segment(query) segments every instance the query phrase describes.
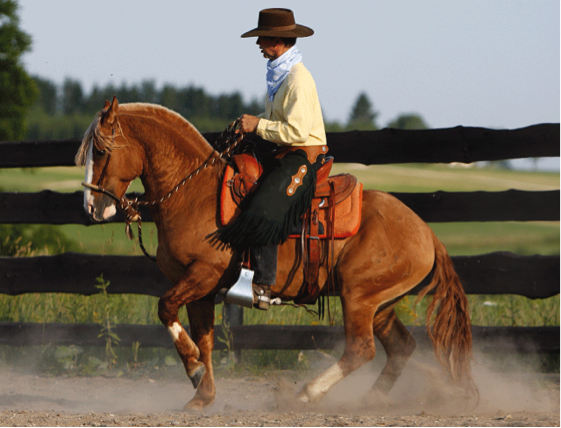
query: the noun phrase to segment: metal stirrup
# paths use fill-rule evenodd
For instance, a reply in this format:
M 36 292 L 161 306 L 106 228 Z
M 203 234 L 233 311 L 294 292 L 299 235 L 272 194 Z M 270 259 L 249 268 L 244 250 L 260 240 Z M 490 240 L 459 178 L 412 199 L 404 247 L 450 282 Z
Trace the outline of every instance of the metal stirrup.
M 252 279 L 253 281 L 254 271 L 241 267 L 240 275 L 237 281 L 227 292 L 225 298 L 225 302 L 231 303 L 250 308 L 252 308 L 254 299 L 253 294 Z

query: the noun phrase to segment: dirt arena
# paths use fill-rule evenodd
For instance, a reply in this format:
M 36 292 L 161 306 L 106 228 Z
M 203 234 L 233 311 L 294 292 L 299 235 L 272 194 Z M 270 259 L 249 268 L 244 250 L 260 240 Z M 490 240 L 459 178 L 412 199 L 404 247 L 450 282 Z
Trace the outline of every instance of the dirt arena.
M 278 426 L 559 426 L 559 375 L 532 373 L 525 369 L 497 373 L 490 370 L 483 358 L 475 356 L 474 373 L 481 395 L 479 405 L 471 410 L 451 398 L 451 391 L 441 382 L 438 367 L 414 357 L 407 367 L 389 397 L 364 399 L 381 367 L 370 365 L 361 369 L 334 387 L 320 404 L 302 405 L 294 399 L 300 388 L 318 372 L 318 366 L 313 372 L 272 372 L 269 377 L 251 376 L 228 378 L 217 375 L 217 398 L 215 404 L 199 414 L 181 412 L 183 405 L 193 396 L 194 391 L 184 375 L 164 379 L 145 377 L 138 379 L 91 377 L 55 377 L 17 372 L 5 368 L 0 371 L 0 426 Z

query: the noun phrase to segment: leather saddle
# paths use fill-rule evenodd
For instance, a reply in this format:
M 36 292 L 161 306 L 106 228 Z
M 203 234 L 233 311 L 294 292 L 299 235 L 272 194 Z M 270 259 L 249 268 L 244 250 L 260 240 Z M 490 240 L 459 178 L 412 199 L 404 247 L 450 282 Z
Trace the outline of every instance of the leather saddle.
M 338 205 L 353 197 L 356 190 L 360 190 L 358 195 L 361 199 L 362 184 L 357 185 L 357 178 L 350 174 L 344 173 L 329 177 L 333 162 L 333 157 L 327 157 L 324 164 L 317 170 L 317 179 L 314 200 L 322 212 L 335 205 L 335 217 L 334 238 L 344 238 L 355 235 L 361 214 L 358 209 L 358 218 L 350 219 L 350 207 Z M 263 172 L 263 167 L 253 155 L 245 153 L 233 156 L 233 166 L 228 165 L 224 175 L 221 199 L 221 225 L 227 225 L 241 212 L 239 208 L 242 201 L 258 187 L 259 179 Z M 322 227 L 325 231 L 319 238 L 328 238 L 326 225 L 328 218 L 320 213 Z M 290 234 L 290 238 L 300 238 L 301 233 Z M 356 211 L 358 207 L 353 207 L 352 212 Z
M 354 175 L 344 173 L 329 177 L 333 162 L 333 157 L 326 157 L 324 163 L 317 171 L 317 178 L 315 195 L 311 207 L 306 215 L 300 228 L 289 235 L 289 239 L 302 239 L 303 245 L 302 251 L 304 256 L 304 283 L 299 296 L 295 299 L 295 303 L 313 303 L 319 295 L 321 288 L 318 283 L 320 260 L 327 262 L 327 254 L 322 255 L 322 246 L 319 241 L 328 239 L 332 240 L 350 237 L 357 233 L 360 225 L 362 198 L 362 183 L 357 183 L 357 179 Z M 252 154 L 244 153 L 232 156 L 233 165 L 228 165 L 224 175 L 220 201 L 220 216 L 222 225 L 227 225 L 237 217 L 241 211 L 240 206 L 241 202 L 259 186 L 259 179 L 263 172 L 263 167 Z

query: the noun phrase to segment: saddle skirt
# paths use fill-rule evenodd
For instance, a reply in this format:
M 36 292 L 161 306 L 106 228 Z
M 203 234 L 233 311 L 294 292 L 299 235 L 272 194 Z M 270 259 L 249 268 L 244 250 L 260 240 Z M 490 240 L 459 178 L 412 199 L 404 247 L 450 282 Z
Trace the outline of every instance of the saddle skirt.
M 330 238 L 333 231 L 333 238 L 337 239 L 350 237 L 357 233 L 360 225 L 362 202 L 362 183 L 358 183 L 355 176 L 348 174 L 339 174 L 329 178 L 329 174 L 334 158 L 326 158 L 326 163 L 317 171 L 317 179 L 316 190 L 312 206 L 319 208 L 319 221 L 323 226 L 318 237 L 322 239 Z M 226 168 L 223 179 L 220 200 L 220 220 L 223 226 L 230 224 L 241 212 L 239 205 L 248 195 L 258 187 L 258 180 L 263 171 L 255 157 L 249 154 L 240 154 L 233 157 L 235 168 L 229 165 Z M 289 239 L 301 237 L 300 233 L 289 235 Z

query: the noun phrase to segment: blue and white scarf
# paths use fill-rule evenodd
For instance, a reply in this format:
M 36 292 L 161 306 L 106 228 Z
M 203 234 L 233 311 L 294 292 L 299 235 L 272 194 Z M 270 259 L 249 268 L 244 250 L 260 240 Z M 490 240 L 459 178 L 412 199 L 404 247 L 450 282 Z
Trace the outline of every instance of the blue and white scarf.
M 269 102 L 273 101 L 274 96 L 293 66 L 302 61 L 302 55 L 295 45 L 286 52 L 275 60 L 270 60 L 267 64 L 267 85 Z

